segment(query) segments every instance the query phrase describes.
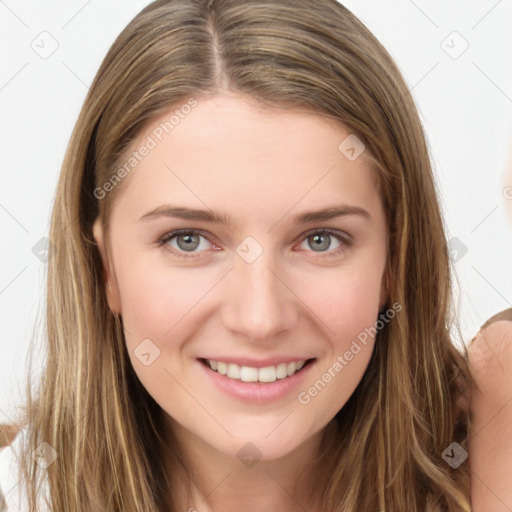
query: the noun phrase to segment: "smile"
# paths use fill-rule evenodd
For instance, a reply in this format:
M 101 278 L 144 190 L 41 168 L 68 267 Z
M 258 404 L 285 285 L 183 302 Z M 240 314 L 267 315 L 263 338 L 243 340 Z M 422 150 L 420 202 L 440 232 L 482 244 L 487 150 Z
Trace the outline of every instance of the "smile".
M 203 364 L 208 365 L 210 369 L 233 380 L 240 380 L 244 382 L 256 382 L 269 383 L 274 382 L 278 379 L 284 379 L 293 375 L 303 368 L 304 366 L 313 361 L 313 359 L 279 364 L 274 366 L 269 366 L 260 368 L 245 366 L 241 366 L 237 364 L 206 359 L 202 359 Z

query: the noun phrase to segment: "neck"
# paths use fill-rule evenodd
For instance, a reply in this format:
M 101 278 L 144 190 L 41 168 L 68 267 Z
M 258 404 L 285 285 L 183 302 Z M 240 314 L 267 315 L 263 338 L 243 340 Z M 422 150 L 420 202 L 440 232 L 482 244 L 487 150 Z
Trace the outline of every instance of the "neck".
M 301 509 L 313 512 L 319 510 L 319 494 L 318 469 L 322 463 L 320 454 L 326 429 L 322 429 L 286 455 L 277 459 L 267 460 L 263 458 L 255 462 L 244 464 L 240 459 L 218 451 L 213 447 L 195 436 L 185 435 L 183 427 L 170 419 L 168 427 L 173 429 L 170 438 L 174 440 L 174 448 L 170 443 L 169 448 L 179 453 L 188 471 L 189 477 L 173 463 L 169 463 L 168 471 L 174 510 L 196 512 L 212 512 L 217 509 L 226 512 L 239 512 L 242 504 L 245 512 L 259 512 L 263 510 L 279 510 L 283 512 L 295 512 Z

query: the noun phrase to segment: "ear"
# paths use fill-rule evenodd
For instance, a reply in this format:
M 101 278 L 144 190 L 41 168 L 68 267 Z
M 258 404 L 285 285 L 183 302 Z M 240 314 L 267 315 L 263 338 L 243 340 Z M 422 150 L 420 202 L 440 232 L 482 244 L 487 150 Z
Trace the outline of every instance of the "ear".
M 121 306 L 119 290 L 115 276 L 109 260 L 107 256 L 106 248 L 105 244 L 103 226 L 100 217 L 98 217 L 93 224 L 93 235 L 98 247 L 102 260 L 105 279 L 105 290 L 109 307 L 114 314 L 120 315 L 121 311 Z

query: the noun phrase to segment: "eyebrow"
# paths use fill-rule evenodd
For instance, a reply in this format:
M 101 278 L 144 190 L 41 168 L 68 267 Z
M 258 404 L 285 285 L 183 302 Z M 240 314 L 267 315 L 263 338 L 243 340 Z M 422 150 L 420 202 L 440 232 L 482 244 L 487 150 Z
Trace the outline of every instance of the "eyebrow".
M 224 213 L 218 214 L 210 210 L 205 210 L 195 209 L 171 205 L 163 205 L 144 214 L 139 220 L 145 222 L 158 218 L 167 217 L 209 222 L 217 224 L 224 224 L 230 227 L 231 225 L 230 217 Z M 335 205 L 319 210 L 314 211 L 312 210 L 306 211 L 292 217 L 292 222 L 298 224 L 302 224 L 325 221 L 338 217 L 353 216 L 358 216 L 366 220 L 371 221 L 372 217 L 370 213 L 361 207 L 341 204 L 343 205 Z

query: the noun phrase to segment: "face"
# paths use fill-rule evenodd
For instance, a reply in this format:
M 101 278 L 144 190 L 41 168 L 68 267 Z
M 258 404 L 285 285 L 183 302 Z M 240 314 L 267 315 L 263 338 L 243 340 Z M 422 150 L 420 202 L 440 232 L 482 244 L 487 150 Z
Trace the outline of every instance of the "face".
M 321 431 L 347 401 L 364 374 L 374 346 L 374 339 L 365 329 L 375 326 L 379 309 L 387 300 L 384 282 L 387 236 L 385 214 L 377 189 L 376 177 L 363 153 L 357 159 L 338 148 L 350 132 L 318 115 L 292 110 L 263 110 L 237 96 L 229 94 L 198 99 L 197 105 L 167 133 L 161 129 L 176 108 L 150 122 L 127 152 L 127 159 L 151 139 L 156 142 L 125 179 L 113 206 L 109 239 L 105 240 L 99 219 L 93 228 L 108 274 L 107 290 L 110 307 L 122 317 L 127 347 L 135 373 L 184 439 L 232 457 L 251 441 L 263 459 L 276 459 L 294 450 Z M 110 253 L 107 258 L 104 246 L 108 241 Z

